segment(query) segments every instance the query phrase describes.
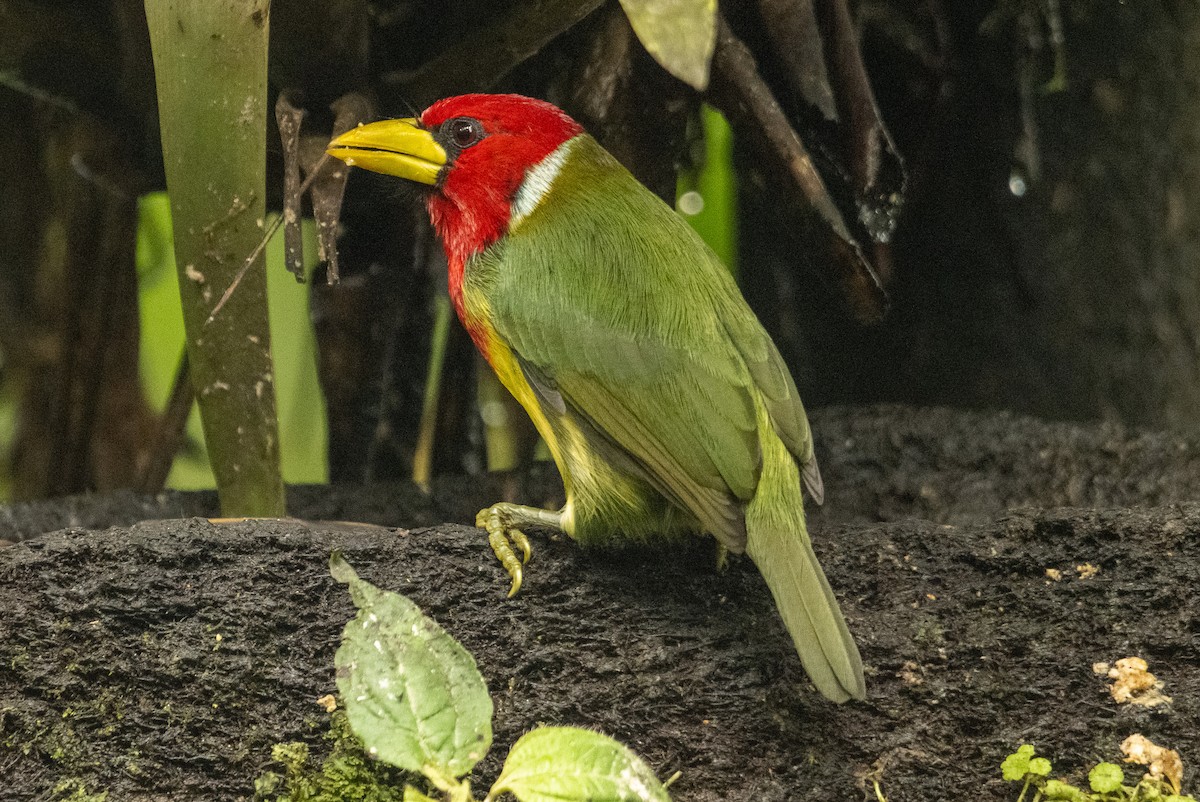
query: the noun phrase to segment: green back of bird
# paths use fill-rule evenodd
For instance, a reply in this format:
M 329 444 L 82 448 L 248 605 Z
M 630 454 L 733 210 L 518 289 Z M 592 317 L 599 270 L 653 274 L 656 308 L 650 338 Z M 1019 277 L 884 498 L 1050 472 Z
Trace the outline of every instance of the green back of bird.
M 562 168 L 537 205 L 514 225 L 506 238 L 468 264 L 467 289 L 485 295 L 495 331 L 520 359 L 548 414 L 564 409 L 643 469 L 649 482 L 668 499 L 689 512 L 728 547 L 741 552 L 746 541 L 741 506 L 753 496 L 762 464 L 754 396 L 759 395 L 769 412 L 773 427 L 819 485 L 807 422 L 797 391 L 779 354 L 716 256 L 676 213 L 645 188 L 588 135 L 568 141 Z

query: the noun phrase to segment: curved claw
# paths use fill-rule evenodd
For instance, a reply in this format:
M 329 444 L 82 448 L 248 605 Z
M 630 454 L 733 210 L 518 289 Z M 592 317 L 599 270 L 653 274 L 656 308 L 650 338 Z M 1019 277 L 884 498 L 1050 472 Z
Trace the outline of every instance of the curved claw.
M 521 586 L 523 577 L 522 560 L 519 559 L 514 551 L 509 538 L 516 534 L 528 544 L 527 540 L 523 534 L 516 530 L 510 530 L 506 533 L 503 528 L 486 527 L 489 532 L 488 538 L 490 546 L 511 578 L 512 584 L 507 596 L 511 598 L 516 595 Z
M 476 518 L 476 525 L 487 531 L 490 546 L 513 581 L 507 597 L 513 597 L 520 589 L 523 577 L 523 565 L 530 560 L 532 553 L 531 542 L 520 527 L 524 526 L 547 527 L 562 530 L 563 512 L 555 512 L 506 503 L 500 503 L 480 511 Z
M 721 543 L 717 543 L 716 550 L 716 568 L 719 573 L 723 573 L 728 569 L 729 559 L 729 551 L 727 547 Z
M 498 505 L 479 511 L 476 520 L 476 525 L 486 530 L 491 548 L 513 581 L 507 595 L 510 599 L 519 591 L 523 578 L 523 564 L 529 560 L 532 550 L 528 537 L 508 521 Z M 520 559 L 513 548 L 514 543 L 521 552 Z
M 532 555 L 532 546 L 530 540 L 522 531 L 515 529 L 508 530 L 509 539 L 520 549 L 522 556 L 521 563 L 527 563 Z

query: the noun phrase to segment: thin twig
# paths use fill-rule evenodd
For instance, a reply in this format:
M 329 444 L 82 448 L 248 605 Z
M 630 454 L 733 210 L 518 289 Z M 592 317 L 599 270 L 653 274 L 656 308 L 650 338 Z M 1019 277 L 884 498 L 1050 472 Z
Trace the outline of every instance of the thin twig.
M 52 93 L 26 81 L 18 75 L 14 70 L 0 70 L 0 86 L 1 86 L 55 108 L 74 114 L 83 114 L 83 110 L 70 98 Z
M 757 63 L 749 48 L 735 34 L 722 16 L 719 21 L 718 38 L 713 60 L 713 82 L 709 94 L 711 100 L 733 120 L 746 122 L 760 132 L 808 203 L 835 234 L 845 240 L 851 240 L 850 233 L 807 149 L 780 106 L 771 89 L 759 72 Z
M 280 214 L 266 229 L 263 237 L 247 258 L 241 268 L 210 313 L 205 322 L 205 326 L 210 325 L 237 288 L 247 272 L 284 222 L 284 215 Z M 330 156 L 326 155 L 320 162 L 317 167 L 305 180 L 298 191 L 300 195 L 307 191 Z
M 846 148 L 854 183 L 853 188 L 861 206 L 860 217 L 868 233 L 877 242 L 888 242 L 894 232 L 906 185 L 906 176 L 902 160 L 882 119 L 862 56 L 858 37 L 847 0 L 827 0 L 825 11 L 827 36 L 826 49 L 840 115 L 846 134 Z
M 151 447 L 147 462 L 137 482 L 137 489 L 144 493 L 158 493 L 163 489 L 183 437 L 183 433 L 195 399 L 195 395 L 190 376 L 190 362 L 185 348 L 179 362 L 171 394 L 156 437 Z

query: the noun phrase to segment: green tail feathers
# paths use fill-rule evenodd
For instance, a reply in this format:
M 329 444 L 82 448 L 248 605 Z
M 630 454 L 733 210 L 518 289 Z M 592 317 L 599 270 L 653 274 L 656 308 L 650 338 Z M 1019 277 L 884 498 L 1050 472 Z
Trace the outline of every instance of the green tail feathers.
M 775 600 L 776 606 L 791 636 L 804 668 L 818 690 L 833 702 L 866 698 L 861 658 L 843 615 L 812 549 L 801 518 L 799 529 L 785 530 L 775 526 L 761 526 L 749 517 L 747 552 L 765 578 Z
M 834 702 L 866 698 L 861 658 L 838 603 L 813 551 L 805 525 L 798 471 L 790 454 L 783 452 L 781 447 L 765 449 L 763 474 L 758 490 L 746 509 L 747 552 L 765 579 L 807 674 L 821 693 Z

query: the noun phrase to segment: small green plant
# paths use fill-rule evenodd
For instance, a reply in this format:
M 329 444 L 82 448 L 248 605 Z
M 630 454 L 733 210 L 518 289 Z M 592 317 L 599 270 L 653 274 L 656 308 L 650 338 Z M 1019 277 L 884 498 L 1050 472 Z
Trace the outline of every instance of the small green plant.
M 407 784 L 403 790 L 403 802 L 475 802 L 466 776 L 487 753 L 492 743 L 492 701 L 472 655 L 407 598 L 362 581 L 337 552 L 330 559 L 331 574 L 347 586 L 359 612 L 346 626 L 335 659 L 338 687 L 349 726 L 369 756 L 410 773 L 423 775 L 429 786 L 423 790 Z M 616 740 L 586 729 L 540 726 L 525 734 L 512 746 L 498 778 L 482 802 L 492 802 L 509 793 L 522 802 L 671 802 L 664 786 L 640 757 Z M 333 794 L 318 795 L 315 786 L 302 788 L 298 796 L 296 785 L 311 784 L 300 770 L 308 755 L 278 752 L 275 757 L 286 765 L 291 795 L 276 799 L 335 799 Z M 272 774 L 256 788 L 260 799 L 278 793 L 283 778 Z M 376 788 L 369 797 L 381 800 L 395 798 Z
M 1005 780 L 1024 783 L 1017 802 L 1024 802 L 1029 792 L 1034 791 L 1030 802 L 1159 802 L 1197 802 L 1193 796 L 1181 794 L 1164 779 L 1147 773 L 1136 785 L 1125 785 L 1125 775 L 1121 767 L 1113 763 L 1101 762 L 1091 769 L 1088 775 L 1089 790 L 1085 790 L 1060 780 L 1048 779 L 1053 767 L 1048 759 L 1035 756 L 1035 747 L 1025 743 L 1005 758 L 1000 767 Z
M 308 745 L 302 742 L 280 743 L 273 747 L 271 757 L 282 768 L 282 772 L 266 772 L 256 780 L 254 799 L 263 802 L 344 802 L 349 799 L 358 802 L 403 802 L 403 774 L 370 759 L 353 733 L 343 710 L 333 710 L 325 738 L 333 745 L 330 753 L 317 765 L 310 758 Z

